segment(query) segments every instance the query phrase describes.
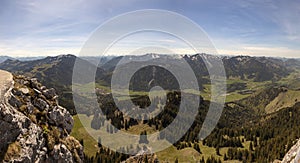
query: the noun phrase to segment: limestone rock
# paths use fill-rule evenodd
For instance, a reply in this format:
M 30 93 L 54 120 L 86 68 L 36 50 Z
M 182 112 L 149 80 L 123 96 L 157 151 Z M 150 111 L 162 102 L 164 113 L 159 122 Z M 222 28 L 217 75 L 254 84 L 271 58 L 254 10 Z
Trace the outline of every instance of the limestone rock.
M 21 103 L 13 94 L 9 100 L 9 103 L 11 106 L 19 108 L 20 107 L 22 103 Z
M 55 89 L 54 88 L 48 89 L 46 89 L 44 87 L 40 89 L 45 89 L 45 90 L 42 91 L 43 95 L 49 99 L 51 99 L 56 96 Z
M 282 161 L 282 163 L 300 163 L 300 140 L 298 140 L 296 144 L 287 152 Z
M 54 97 L 56 96 L 54 89 L 48 89 L 40 84 L 36 79 L 32 79 L 21 76 L 17 76 L 13 77 L 10 73 L 0 70 L 1 81 L 0 82 L 0 162 L 43 162 L 83 162 L 83 148 L 77 140 L 69 135 L 73 126 L 73 119 L 70 113 L 64 108 L 58 105 Z
M 73 162 L 70 160 L 73 160 L 73 157 L 71 153 L 64 144 L 58 144 L 60 145 L 55 145 L 53 150 L 52 150 L 51 154 L 53 157 L 49 160 L 53 160 L 53 162 Z
M 55 106 L 52 111 L 51 110 L 48 114 L 49 118 L 49 122 L 57 126 L 61 126 L 65 129 L 66 129 L 68 133 L 70 133 L 73 127 L 73 123 L 74 123 L 73 119 L 70 113 L 64 108 L 60 106 Z
M 32 78 L 31 80 L 30 78 L 30 81 L 32 88 L 39 88 L 39 84 L 36 78 Z
M 33 105 L 36 107 L 41 111 L 47 110 L 46 111 L 49 109 L 49 104 L 48 106 L 47 102 L 40 98 L 38 98 L 33 101 Z
M 19 89 L 23 94 L 27 95 L 29 93 L 29 89 L 27 88 L 21 88 Z

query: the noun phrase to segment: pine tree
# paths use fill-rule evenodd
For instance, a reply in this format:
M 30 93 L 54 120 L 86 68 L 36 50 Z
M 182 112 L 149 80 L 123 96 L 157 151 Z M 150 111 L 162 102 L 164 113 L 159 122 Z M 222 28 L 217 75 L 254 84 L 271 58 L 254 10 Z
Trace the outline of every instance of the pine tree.
M 216 149 L 216 154 L 219 156 L 221 156 L 219 146 L 217 146 Z
M 249 150 L 252 151 L 253 151 L 253 145 L 251 141 L 250 143 Z
M 257 147 L 257 138 L 255 136 L 254 143 L 254 147 Z
M 225 153 L 223 158 L 225 162 L 227 160 L 228 160 L 227 154 Z
M 102 146 L 101 141 L 101 137 L 98 137 L 98 147 L 101 148 Z
M 127 131 L 129 127 L 129 125 L 127 120 L 126 119 L 124 123 L 125 123 L 124 127 L 125 125 L 125 130 Z
M 82 146 L 84 146 L 84 140 L 82 139 L 79 141 Z
M 200 147 L 198 143 L 196 143 L 194 144 L 194 148 L 197 152 L 201 153 Z
M 221 159 L 219 157 L 218 162 L 218 163 L 222 163 Z
M 205 163 L 205 160 L 203 155 L 200 161 L 200 163 Z
M 175 163 L 179 163 L 178 158 L 176 158 L 175 161 Z
M 150 142 L 147 140 L 147 133 L 148 132 L 144 131 L 142 133 L 141 131 L 139 143 L 142 144 L 142 143 L 147 144 Z

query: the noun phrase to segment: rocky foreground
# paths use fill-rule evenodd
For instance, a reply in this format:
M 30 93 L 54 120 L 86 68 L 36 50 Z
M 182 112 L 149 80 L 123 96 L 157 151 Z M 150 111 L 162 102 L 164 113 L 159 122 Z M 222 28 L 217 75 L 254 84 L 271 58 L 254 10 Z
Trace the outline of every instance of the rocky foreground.
M 300 163 L 300 140 L 298 140 L 296 144 L 287 152 L 282 161 L 282 163 Z
M 69 135 L 73 126 L 73 119 L 69 112 L 64 108 L 58 105 L 56 98 L 57 96 L 54 89 L 48 89 L 42 85 L 35 79 L 29 78 L 22 76 L 15 76 L 5 71 L 0 70 L 0 152 L 0 161 L 9 162 L 83 162 L 83 146 L 73 137 Z

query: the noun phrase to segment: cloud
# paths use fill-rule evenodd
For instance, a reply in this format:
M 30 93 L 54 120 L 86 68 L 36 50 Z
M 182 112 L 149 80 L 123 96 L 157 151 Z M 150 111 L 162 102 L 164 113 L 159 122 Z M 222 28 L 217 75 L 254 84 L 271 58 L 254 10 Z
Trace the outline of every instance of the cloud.
M 300 53 L 300 49 L 292 49 L 285 47 L 271 47 L 263 46 L 247 45 L 245 46 L 241 46 L 234 49 L 218 49 L 218 53 L 220 54 L 235 55 L 241 55 L 260 56 L 281 57 L 292 58 L 298 57 L 299 59 Z
M 2 40 L 0 43 L 1 55 L 17 56 L 21 57 L 38 56 L 44 56 L 64 54 L 78 54 L 82 45 L 86 39 L 85 37 L 75 36 L 69 36 L 65 37 L 42 37 L 44 38 L 36 37 L 19 37 L 15 39 L 10 39 Z
M 178 12 L 192 19 L 204 28 L 211 39 L 216 42 L 216 47 L 223 53 L 240 53 L 254 55 L 294 55 L 295 58 L 300 54 L 297 53 L 300 42 L 300 1 L 258 0 L 250 0 L 240 1 L 230 0 L 225 2 L 219 1 L 198 1 L 194 0 L 188 1 L 177 1 L 169 0 L 163 1 L 155 0 L 151 1 L 139 0 L 126 0 L 122 1 L 114 0 L 93 0 L 89 1 L 79 0 L 59 0 L 45 1 L 25 0 L 23 1 L 0 1 L 0 45 L 1 55 L 31 55 L 55 53 L 55 47 L 58 53 L 69 50 L 69 53 L 76 53 L 75 49 L 79 49 L 84 42 L 93 31 L 102 23 L 112 17 L 122 13 L 134 10 L 149 8 L 165 9 Z M 136 48 L 144 44 L 148 44 L 152 45 L 159 44 L 173 49 L 177 48 L 178 53 L 191 53 L 186 47 L 180 46 L 179 41 L 165 37 L 156 36 L 144 41 L 129 41 L 122 46 L 129 48 Z M 264 49 L 259 49 L 259 47 L 267 47 Z
M 157 41 L 161 42 L 174 43 L 176 42 L 176 40 L 170 39 L 160 39 Z
M 278 33 L 274 33 L 272 34 L 278 35 L 282 35 L 286 38 L 290 40 L 295 40 L 300 41 L 300 23 L 299 19 L 300 15 L 300 1 L 288 0 L 284 1 L 276 0 L 270 1 L 272 0 L 265 0 L 261 1 L 244 1 L 244 3 L 248 3 L 248 8 L 255 8 L 259 17 L 266 21 L 269 21 L 270 23 L 274 23 L 274 26 L 279 28 L 279 32 Z
M 288 0 L 284 1 L 276 0 L 260 0 L 262 1 L 256 0 L 246 0 L 244 1 L 236 1 L 241 7 L 247 10 L 252 10 L 253 15 L 258 14 L 254 17 L 256 18 L 260 17 L 259 18 L 258 20 L 262 20 L 270 23 L 271 26 L 273 22 L 274 26 L 279 28 L 278 33 L 271 33 L 274 35 L 281 35 L 290 40 L 295 41 L 300 41 L 300 23 L 299 19 L 300 15 L 300 1 Z M 271 29 L 272 27 L 268 28 Z

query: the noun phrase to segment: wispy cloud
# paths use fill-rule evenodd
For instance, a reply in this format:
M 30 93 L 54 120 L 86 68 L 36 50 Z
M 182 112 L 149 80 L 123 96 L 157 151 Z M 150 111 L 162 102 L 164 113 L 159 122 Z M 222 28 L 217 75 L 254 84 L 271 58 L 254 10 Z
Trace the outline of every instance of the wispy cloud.
M 237 48 L 231 49 L 218 49 L 218 53 L 220 54 L 235 55 L 242 55 L 261 56 L 280 57 L 293 58 L 300 58 L 300 49 L 292 49 L 285 47 L 273 47 L 263 46 L 248 45 L 244 46 L 238 46 Z
M 150 8 L 164 9 L 174 11 L 188 17 L 197 23 L 206 31 L 220 53 L 254 55 L 287 56 L 299 57 L 300 33 L 300 2 L 291 0 L 284 1 L 276 0 L 249 0 L 241 1 L 231 0 L 227 1 L 207 0 L 202 1 L 192 0 L 187 1 L 173 0 L 155 0 L 151 1 L 141 0 L 93 0 L 89 1 L 79 0 L 63 0 L 41 1 L 30 0 L 18 1 L 4 0 L 0 2 L 0 55 L 28 55 L 52 55 L 64 53 L 78 53 L 81 46 L 91 33 L 102 23 L 112 17 L 122 13 L 134 10 Z M 145 46 L 153 46 L 160 45 L 174 50 L 178 53 L 193 53 L 189 48 L 180 45 L 180 41 L 166 37 L 162 37 L 156 35 L 152 37 L 140 38 L 136 41 L 128 40 L 119 47 L 120 52 Z M 125 27 L 115 27 L 118 28 L 127 28 Z
M 284 1 L 276 0 L 264 0 L 260 1 L 252 0 L 247 0 L 243 1 L 236 1 L 240 6 L 247 10 L 251 10 L 254 18 L 260 17 L 259 18 L 259 19 L 274 25 L 273 28 L 279 27 L 277 33 L 273 33 L 271 34 L 277 35 L 281 35 L 291 40 L 296 40 L 300 41 L 300 23 L 299 19 L 300 15 L 300 1 L 288 0 Z
M 157 40 L 161 42 L 174 43 L 176 42 L 176 40 L 170 39 L 159 39 L 161 40 Z
M 282 5 L 278 6 L 277 6 L 276 10 L 273 11 L 274 16 L 274 20 L 283 30 L 287 35 L 287 38 L 293 41 L 298 41 L 300 44 L 300 19 L 299 21 L 300 15 L 300 1 L 293 1 L 288 3 L 286 2 L 281 2 Z

